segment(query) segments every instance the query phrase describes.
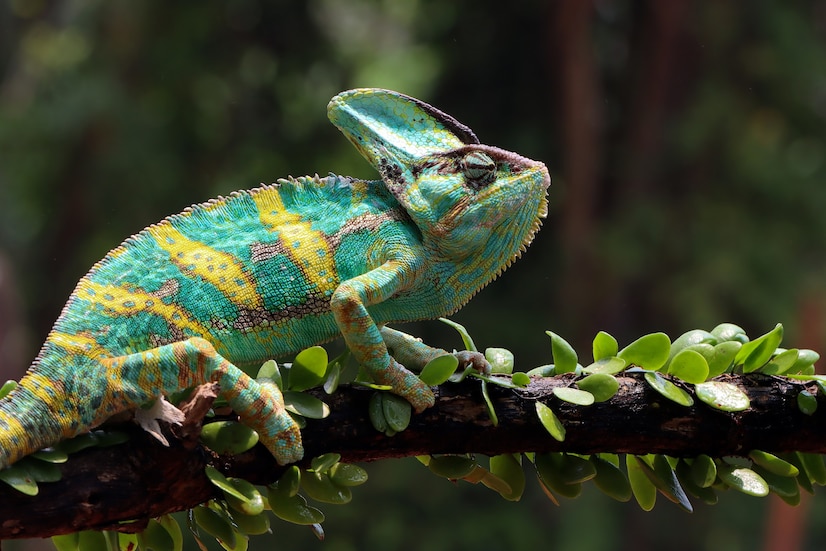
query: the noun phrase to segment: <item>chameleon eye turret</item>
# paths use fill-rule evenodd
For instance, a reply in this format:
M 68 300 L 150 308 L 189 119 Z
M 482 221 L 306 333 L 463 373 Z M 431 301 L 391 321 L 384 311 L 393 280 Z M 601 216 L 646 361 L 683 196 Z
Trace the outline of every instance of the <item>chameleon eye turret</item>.
M 460 162 L 462 171 L 469 185 L 475 188 L 480 188 L 494 181 L 496 177 L 496 164 L 488 155 L 480 151 L 473 151 L 463 156 Z
M 545 212 L 549 176 L 544 164 L 492 146 L 482 145 L 471 130 L 448 115 L 419 100 L 388 90 L 360 89 L 338 94 L 327 107 L 330 119 L 377 170 L 380 179 L 362 180 L 340 176 L 290 178 L 193 206 L 144 229 L 107 254 L 79 282 L 26 375 L 15 390 L 0 401 L 0 468 L 59 440 L 83 433 L 115 414 L 194 385 L 215 381 L 242 421 L 258 432 L 260 441 L 282 465 L 300 460 L 304 455 L 299 428 L 286 411 L 280 389 L 254 381 L 241 368 L 257 368 L 267 360 L 289 355 L 342 335 L 355 358 L 378 384 L 387 385 L 420 412 L 434 403 L 434 392 L 411 371 L 448 352 L 427 346 L 385 326 L 389 323 L 435 318 L 453 313 L 516 258 L 531 240 Z M 480 354 L 460 355 L 483 370 L 487 362 Z M 406 365 L 389 356 L 387 341 Z

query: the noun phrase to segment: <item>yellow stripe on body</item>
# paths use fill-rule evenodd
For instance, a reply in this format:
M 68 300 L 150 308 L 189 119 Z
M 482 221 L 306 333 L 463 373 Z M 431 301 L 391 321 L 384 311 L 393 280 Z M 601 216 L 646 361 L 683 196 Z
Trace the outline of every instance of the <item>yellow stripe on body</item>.
M 98 284 L 86 279 L 79 284 L 77 294 L 80 298 L 101 306 L 109 313 L 116 315 L 128 316 L 141 312 L 146 312 L 163 318 L 173 326 L 185 331 L 187 330 L 194 336 L 204 336 L 209 334 L 208 328 L 192 318 L 188 311 L 174 304 L 166 304 L 158 297 L 136 288 L 129 289 L 115 286 Z
M 169 254 L 170 259 L 187 277 L 199 277 L 215 287 L 231 302 L 240 307 L 252 309 L 262 308 L 261 298 L 256 290 L 254 279 L 245 271 L 242 263 L 233 255 L 216 250 L 202 243 L 189 239 L 170 224 L 162 224 L 152 228 L 151 233 L 159 246 Z
M 98 360 L 108 357 L 107 351 L 92 337 L 84 334 L 72 334 L 54 331 L 48 336 L 48 342 L 60 347 L 69 353 L 79 354 L 85 357 Z
M 277 191 L 273 190 L 269 192 L 262 192 L 252 196 L 258 210 L 261 223 L 271 231 L 277 231 L 285 252 L 306 277 L 307 282 L 314 286 L 319 293 L 327 295 L 331 294 L 337 286 L 335 260 L 323 233 L 312 229 L 310 221 L 302 220 L 300 215 L 287 211 Z
M 27 390 L 43 403 L 59 407 L 61 406 L 60 399 L 55 400 L 55 395 L 60 396 L 64 394 L 62 382 L 53 380 L 33 370 L 27 374 L 23 381 Z

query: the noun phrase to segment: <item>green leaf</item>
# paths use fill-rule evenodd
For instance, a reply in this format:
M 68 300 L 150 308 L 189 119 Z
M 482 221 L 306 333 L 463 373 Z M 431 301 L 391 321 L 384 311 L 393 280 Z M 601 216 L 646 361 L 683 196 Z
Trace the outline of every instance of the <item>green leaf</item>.
M 797 396 L 797 401 L 798 409 L 803 413 L 810 416 L 814 414 L 817 409 L 818 404 L 815 396 L 806 390 L 802 390 Z
M 327 367 L 327 372 L 323 386 L 325 393 L 329 395 L 335 393 L 339 385 L 342 372 L 341 365 L 340 363 L 334 361 Z
M 797 455 L 801 461 L 802 465 L 808 476 L 809 480 L 813 483 L 821 486 L 826 485 L 826 467 L 822 456 L 818 454 L 797 452 Z
M 557 387 L 553 389 L 554 396 L 564 401 L 577 405 L 584 406 L 588 406 L 593 404 L 595 400 L 594 396 L 590 392 L 569 387 Z
M 61 471 L 56 465 L 52 463 L 35 460 L 30 457 L 26 457 L 16 464 L 25 469 L 35 482 L 58 482 L 61 478 Z
M 613 499 L 622 502 L 626 502 L 630 500 L 632 496 L 632 492 L 630 484 L 627 477 L 618 466 L 603 459 L 596 455 L 592 455 L 590 459 L 594 465 L 596 472 L 594 480 L 595 485 L 604 493 Z
M 599 361 L 617 356 L 618 350 L 618 344 L 615 338 L 609 334 L 603 331 L 599 331 L 595 337 L 592 344 L 593 352 L 593 358 L 595 363 Z
M 695 391 L 699 400 L 716 409 L 729 412 L 744 411 L 750 407 L 750 401 L 747 395 L 735 385 L 726 382 L 714 381 L 709 381 L 695 386 Z
M 685 332 L 670 345 L 669 360 L 669 364 L 676 355 L 687 348 L 700 344 L 715 345 L 718 341 L 717 337 L 707 331 L 696 329 Z
M 498 426 L 499 423 L 498 418 L 489 393 L 488 386 L 488 380 L 484 379 L 481 382 L 481 390 L 486 409 L 490 419 L 493 426 Z
M 783 325 L 778 323 L 773 330 L 758 338 L 743 345 L 735 357 L 735 364 L 739 365 L 743 365 L 743 372 L 747 373 L 755 371 L 769 361 L 782 340 L 783 334 Z
M 672 359 L 669 365 L 668 373 L 686 382 L 696 384 L 704 382 L 708 376 L 709 372 L 708 364 L 705 358 L 699 353 L 693 350 L 685 349 L 677 353 Z
M 365 483 L 368 479 L 368 475 L 367 471 L 358 465 L 343 463 L 338 463 L 331 468 L 329 474 L 330 478 L 333 483 L 339 486 L 352 487 L 358 486 Z
M 432 386 L 443 384 L 454 374 L 458 367 L 459 363 L 458 359 L 453 354 L 447 354 L 435 358 L 427 363 L 422 370 L 419 377 L 426 384 Z
M 433 455 L 428 465 L 430 471 L 439 476 L 454 480 L 461 479 L 467 476 L 474 471 L 477 465 L 476 459 L 465 455 Z
M 328 475 L 314 472 L 306 472 L 302 479 L 302 487 L 310 498 L 323 503 L 338 504 L 344 504 L 349 503 L 352 499 L 352 492 L 348 487 L 335 485 L 330 479 Z
M 285 403 L 285 409 L 290 412 L 312 419 L 323 419 L 330 415 L 330 409 L 328 405 L 314 396 L 301 392 L 289 391 L 285 391 L 283 395 Z
M 68 459 L 68 455 L 64 450 L 52 448 L 46 448 L 33 453 L 31 457 L 38 459 L 38 460 L 50 463 L 59 464 L 65 463 Z
M 576 370 L 578 360 L 576 352 L 570 344 L 558 335 L 550 331 L 545 332 L 551 339 L 552 354 L 555 367 L 555 371 L 557 374 L 573 372 Z
M 104 533 L 97 531 L 87 530 L 79 533 L 78 545 L 78 549 L 84 551 L 111 551 Z
M 702 453 L 691 461 L 690 470 L 690 474 L 692 482 L 701 488 L 707 488 L 713 485 L 717 477 L 717 466 L 713 459 Z
M 657 489 L 643 470 L 642 464 L 644 459 L 627 453 L 626 458 L 626 466 L 629 481 L 633 495 L 640 507 L 645 511 L 651 511 L 656 503 L 656 497 Z
M 243 479 L 234 477 L 230 477 L 226 479 L 235 489 L 239 493 L 244 496 L 242 499 L 237 498 L 235 492 L 231 494 L 225 493 L 226 500 L 229 506 L 236 510 L 248 515 L 254 516 L 260 514 L 264 511 L 264 501 L 262 496 L 258 490 L 249 482 Z
M 249 535 L 262 535 L 270 532 L 270 523 L 267 514 L 251 515 L 247 515 L 234 511 L 232 515 L 232 520 L 242 534 Z
M 509 349 L 491 347 L 486 349 L 484 354 L 486 359 L 491 366 L 491 373 L 502 374 L 509 374 L 513 373 L 514 363 L 514 355 Z
M 659 373 L 653 372 L 646 372 L 643 376 L 649 385 L 663 396 L 680 405 L 688 407 L 692 406 L 694 402 L 690 394 L 675 385 L 663 377 Z
M 767 471 L 782 477 L 788 477 L 795 478 L 800 472 L 798 468 L 792 464 L 770 453 L 758 450 L 754 450 L 749 453 L 749 458 L 756 464 L 760 466 Z
M 596 361 L 583 369 L 582 372 L 586 374 L 593 374 L 600 373 L 612 375 L 622 372 L 628 364 L 624 359 L 614 356 L 612 357 L 606 357 Z
M 288 496 L 281 494 L 276 490 L 270 488 L 268 495 L 268 500 L 273 513 L 278 517 L 288 522 L 301 525 L 311 525 L 320 523 L 324 521 L 324 514 L 316 508 L 307 505 L 306 499 L 299 494 Z
M 465 349 L 476 353 L 477 349 L 471 337 L 464 326 L 446 318 L 439 318 L 439 322 L 440 321 L 452 327 L 459 333 L 464 345 Z
M 200 438 L 201 442 L 216 453 L 220 455 L 227 454 L 236 455 L 252 449 L 257 443 L 259 439 L 257 432 L 243 424 L 234 421 L 226 420 L 207 423 L 203 426 Z
M 240 500 L 246 499 L 245 495 L 235 487 L 235 485 L 213 466 L 207 465 L 205 468 L 205 473 L 211 483 L 221 490 L 226 495 L 231 495 Z
M 224 513 L 207 506 L 199 506 L 193 509 L 192 515 L 197 525 L 224 545 L 232 547 L 236 546 L 236 533 L 228 516 Z
M 566 432 L 564 427 L 561 422 L 550 408 L 543 403 L 536 401 L 535 406 L 539 420 L 553 438 L 560 442 L 564 441 Z
M 717 338 L 719 342 L 728 341 L 738 342 L 742 344 L 746 343 L 749 340 L 744 330 L 737 325 L 730 323 L 722 323 L 711 330 L 711 334 Z
M 371 423 L 376 430 L 381 433 L 386 433 L 389 429 L 386 419 L 384 415 L 383 404 L 385 393 L 383 392 L 374 392 L 371 397 L 368 403 L 368 413 Z
M 564 479 L 562 475 L 564 464 L 564 458 L 562 454 L 558 453 L 536 453 L 534 463 L 540 478 L 541 483 L 549 490 L 564 497 L 573 499 L 579 496 L 582 490 L 582 484 L 578 482 L 569 483 Z
M 587 376 L 577 381 L 577 387 L 591 394 L 596 402 L 603 402 L 608 400 L 614 396 L 618 391 L 619 387 L 619 382 L 614 376 L 604 373 L 596 373 Z
M 530 369 L 526 374 L 530 377 L 550 377 L 554 376 L 554 364 L 549 364 Z
M 713 355 L 711 359 L 708 359 L 708 365 L 709 371 L 708 378 L 712 378 L 727 372 L 732 365 L 737 354 L 742 346 L 741 342 L 735 341 L 725 341 L 718 344 L 713 347 Z
M 52 543 L 55 547 L 57 551 L 79 551 L 79 541 L 80 535 L 76 531 L 76 533 L 54 536 L 51 539 Z
M 330 452 L 316 457 L 311 460 L 311 470 L 320 473 L 326 473 L 341 460 L 341 455 L 338 453 Z
M 820 356 L 817 352 L 806 349 L 802 349 L 798 351 L 798 358 L 796 363 L 787 371 L 791 373 L 799 373 L 806 369 L 811 367 L 819 360 Z
M 796 349 L 790 349 L 781 352 L 773 357 L 767 364 L 760 369 L 760 372 L 767 375 L 779 375 L 784 374 L 792 368 L 796 363 L 800 352 Z
M 561 462 L 559 466 L 559 475 L 565 484 L 578 484 L 590 480 L 596 476 L 596 468 L 589 460 L 574 454 L 563 453 L 561 457 Z
M 668 359 L 670 353 L 671 343 L 669 337 L 663 333 L 653 333 L 641 337 L 628 345 L 616 355 L 624 360 L 629 364 L 639 366 L 645 369 L 656 371 L 664 365 Z
M 257 374 L 256 379 L 268 379 L 281 389 L 283 389 L 283 383 L 281 374 L 277 363 L 273 360 L 268 360 L 262 364 Z
M 718 475 L 721 480 L 731 487 L 743 493 L 756 497 L 763 497 L 769 494 L 769 488 L 767 483 L 762 477 L 752 470 L 744 467 L 735 467 L 731 465 L 723 465 L 718 470 Z
M 175 551 L 175 542 L 170 534 L 160 523 L 153 519 L 149 519 L 147 526 L 139 536 L 140 545 L 142 549 L 149 549 L 153 551 Z
M 386 394 L 383 399 L 382 404 L 382 408 L 388 427 L 395 432 L 400 432 L 407 428 L 411 419 L 412 407 L 408 401 L 400 397 L 393 394 Z
M 490 472 L 497 477 L 505 482 L 509 487 L 509 491 L 500 493 L 504 499 L 511 501 L 519 501 L 525 489 L 526 483 L 525 476 L 522 467 L 520 454 L 502 454 L 490 457 Z
M 525 387 L 529 385 L 531 381 L 531 379 L 526 373 L 522 372 L 513 373 L 511 381 L 513 384 L 519 387 Z
M 0 479 L 4 482 L 25 495 L 32 496 L 37 495 L 39 490 L 37 484 L 26 469 L 16 465 L 0 470 Z
M 291 465 L 271 488 L 278 491 L 280 495 L 291 497 L 297 494 L 300 488 L 301 474 L 301 470 L 295 465 Z
M 175 518 L 170 515 L 165 515 L 157 519 L 159 523 L 168 533 L 173 541 L 173 547 L 174 551 L 182 551 L 183 545 L 183 535 L 180 526 Z
M 705 503 L 711 505 L 716 504 L 718 500 L 716 492 L 711 486 L 716 480 L 716 465 L 714 471 L 714 479 L 710 482 L 708 487 L 699 486 L 693 479 L 694 477 L 691 471 L 693 465 L 689 465 L 685 459 L 681 459 L 676 464 L 675 471 L 682 486 L 687 493 L 699 499 Z
M 776 494 L 782 498 L 790 498 L 794 501 L 799 501 L 800 493 L 798 484 L 795 477 L 784 477 L 771 472 L 756 464 L 753 469 L 759 476 L 765 480 L 768 485 L 770 492 Z
M 300 392 L 314 387 L 319 385 L 324 381 L 328 362 L 328 356 L 326 350 L 320 346 L 314 346 L 301 351 L 295 358 L 290 369 L 288 383 L 289 390 Z
M 662 455 L 655 455 L 653 459 L 653 467 L 646 462 L 638 459 L 638 463 L 643 473 L 660 492 L 665 497 L 682 508 L 685 512 L 692 512 L 693 508 L 667 459 Z
M 19 385 L 15 380 L 7 380 L 0 388 L 0 400 L 6 396 Z

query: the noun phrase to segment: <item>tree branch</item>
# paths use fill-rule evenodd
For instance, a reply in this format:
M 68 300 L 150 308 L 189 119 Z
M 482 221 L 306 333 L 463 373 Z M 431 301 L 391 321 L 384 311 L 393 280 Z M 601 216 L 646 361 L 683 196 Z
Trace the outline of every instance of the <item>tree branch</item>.
M 619 376 L 620 390 L 611 400 L 585 407 L 563 403 L 551 395 L 553 387 L 570 384 L 570 376 L 536 379 L 524 390 L 510 390 L 488 385 L 500 424 L 494 427 L 486 412 L 478 380 L 439 386 L 436 406 L 413 418 L 408 429 L 390 438 L 373 430 L 366 411 L 372 391 L 361 388 L 342 388 L 334 396 L 321 396 L 330 406 L 333 414 L 321 421 L 310 421 L 303 433 L 307 459 L 328 452 L 339 452 L 344 462 L 371 461 L 387 458 L 440 453 L 478 453 L 487 455 L 531 451 L 566 451 L 588 454 L 600 452 L 694 456 L 703 453 L 713 456 L 742 455 L 755 448 L 771 452 L 796 451 L 826 453 L 826 414 L 823 407 L 810 417 L 798 411 L 796 396 L 806 385 L 770 376 L 722 377 L 744 389 L 753 405 L 745 412 L 728 413 L 713 409 L 697 401 L 693 407 L 683 407 L 664 398 L 649 387 L 637 373 Z M 205 449 L 188 450 L 178 441 L 166 449 L 137 428 L 128 427 L 132 438 L 125 444 L 109 448 L 91 448 L 75 454 L 62 466 L 63 476 L 61 482 L 40 484 L 40 495 L 31 498 L 0 484 L 0 538 L 44 537 L 87 529 L 124 528 L 123 521 L 146 519 L 189 508 L 218 495 L 203 473 L 208 461 L 229 475 L 241 476 L 255 483 L 272 483 L 283 470 L 261 446 L 236 457 L 212 458 Z M 535 402 L 539 400 L 551 406 L 567 429 L 566 441 L 560 443 L 551 438 L 536 418 Z

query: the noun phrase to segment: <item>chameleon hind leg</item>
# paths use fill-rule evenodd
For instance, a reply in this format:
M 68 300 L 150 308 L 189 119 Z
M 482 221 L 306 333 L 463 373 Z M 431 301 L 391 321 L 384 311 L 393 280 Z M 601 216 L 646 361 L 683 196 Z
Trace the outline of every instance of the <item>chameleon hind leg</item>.
M 201 338 L 192 338 L 138 353 L 104 360 L 109 386 L 106 399 L 117 403 L 130 402 L 136 406 L 149 401 L 162 394 L 169 394 L 197 384 L 208 382 L 218 383 L 222 394 L 244 423 L 258 432 L 260 441 L 273 455 L 279 464 L 283 465 L 300 460 L 303 456 L 300 432 L 296 424 L 286 411 L 281 393 L 274 385 L 262 385 L 250 377 L 219 354 L 209 342 Z

